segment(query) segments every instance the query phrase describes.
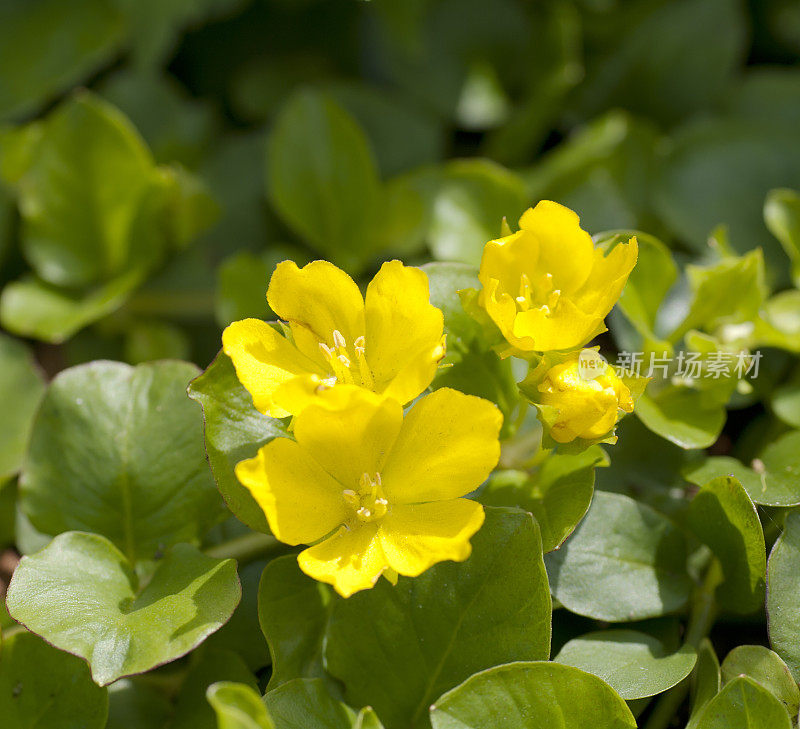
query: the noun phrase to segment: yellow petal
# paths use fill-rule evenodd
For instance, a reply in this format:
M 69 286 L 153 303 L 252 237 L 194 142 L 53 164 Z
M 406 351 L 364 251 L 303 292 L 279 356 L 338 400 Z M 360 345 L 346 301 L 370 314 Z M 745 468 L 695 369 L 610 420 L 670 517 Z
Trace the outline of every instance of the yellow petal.
M 284 261 L 277 266 L 272 276 L 267 293 L 267 300 L 273 311 L 282 319 L 290 323 L 297 346 L 308 356 L 319 361 L 319 342 L 333 347 L 333 331 L 338 330 L 351 347 L 356 338 L 364 335 L 364 302 L 358 287 L 348 274 L 327 261 L 314 261 L 301 269 L 292 261 Z
M 484 520 L 484 512 L 481 504 L 464 498 L 432 503 L 409 505 L 394 505 L 381 524 L 379 532 L 384 553 L 391 568 L 404 575 L 414 577 L 419 575 L 433 565 L 446 560 L 465 561 L 471 554 L 470 538 L 480 529 Z
M 232 360 L 239 380 L 252 396 L 255 407 L 261 412 L 274 417 L 285 417 L 291 413 L 275 403 L 273 397 L 276 389 L 282 384 L 299 375 L 314 374 L 324 376 L 323 372 L 316 364 L 297 349 L 293 344 L 265 322 L 255 319 L 247 319 L 230 324 L 222 334 L 223 350 Z
M 483 482 L 497 463 L 500 455 L 499 432 L 503 418 L 497 407 L 492 402 L 447 388 L 442 388 L 419 400 L 404 419 L 400 432 L 381 472 L 384 493 L 391 504 L 406 504 L 459 498 L 471 492 Z
M 552 274 L 555 286 L 565 295 L 577 289 L 589 276 L 593 263 L 594 245 L 590 235 L 580 227 L 580 217 L 567 207 L 551 201 L 543 200 L 523 214 L 519 222 L 521 229 L 535 235 L 539 245 L 538 261 L 536 265 L 537 271 Z
M 500 292 L 500 282 L 496 279 L 489 279 L 483 282 L 483 287 L 479 295 L 479 305 L 483 307 L 510 343 L 514 344 L 523 350 L 533 350 L 533 340 L 528 337 L 516 337 L 513 332 L 518 309 L 511 294 Z
M 431 304 L 428 278 L 421 269 L 405 266 L 399 261 L 391 261 L 383 264 L 380 270 L 368 286 L 365 299 L 366 325 L 366 356 L 374 381 L 374 390 L 393 397 L 403 404 L 411 401 L 427 388 L 433 379 L 439 362 L 445 354 L 442 347 L 443 325 L 443 313 Z
M 484 246 L 479 272 L 479 279 L 485 289 L 491 280 L 498 281 L 499 292 L 509 294 L 512 298 L 518 294 L 520 283 L 520 278 L 523 273 L 531 274 L 537 270 L 540 246 L 538 238 L 528 231 L 521 230 L 506 237 L 490 241 Z
M 342 486 L 320 467 L 299 444 L 287 438 L 277 438 L 260 449 L 254 458 L 240 462 L 235 469 L 237 478 L 251 493 L 266 515 L 271 531 L 279 540 L 292 545 L 315 542 L 333 531 L 350 516 L 342 492 Z
M 333 585 L 337 592 L 346 598 L 358 591 L 371 588 L 388 566 L 377 534 L 378 528 L 376 524 L 367 524 L 351 531 L 343 527 L 334 535 L 320 543 L 301 552 L 298 556 L 298 563 L 303 572 L 315 579 Z
M 294 433 L 298 443 L 330 474 L 341 483 L 343 488 L 356 488 L 362 475 L 366 473 L 371 476 L 381 472 L 387 453 L 391 448 L 401 428 L 403 417 L 402 406 L 393 399 L 380 396 L 358 387 L 337 386 L 320 394 L 317 402 L 305 408 L 295 420 Z
M 594 267 L 590 276 L 574 297 L 576 304 L 584 311 L 594 313 L 601 318 L 605 317 L 615 305 L 630 274 L 636 264 L 638 256 L 638 245 L 636 237 L 632 237 L 628 242 L 617 244 L 606 256 L 601 248 L 596 249 Z
M 515 339 L 510 341 L 521 349 L 532 351 L 551 351 L 577 348 L 589 341 L 598 331 L 602 324 L 602 317 L 582 311 L 570 300 L 565 298 L 559 301 L 555 312 L 546 314 L 538 308 L 518 313 L 514 321 L 513 332 Z

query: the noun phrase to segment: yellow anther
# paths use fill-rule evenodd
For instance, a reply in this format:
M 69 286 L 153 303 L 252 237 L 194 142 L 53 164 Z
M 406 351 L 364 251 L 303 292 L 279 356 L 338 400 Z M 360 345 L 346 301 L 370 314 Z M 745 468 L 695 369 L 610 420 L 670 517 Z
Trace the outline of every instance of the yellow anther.
M 365 337 L 362 335 L 354 340 L 354 347 L 357 354 L 363 354 L 365 350 Z
M 554 309 L 559 299 L 561 294 L 561 290 L 553 290 L 548 296 L 547 300 L 547 304 L 550 309 Z
M 334 330 L 332 335 L 334 347 L 338 349 L 346 349 L 346 341 L 345 339 L 339 330 Z

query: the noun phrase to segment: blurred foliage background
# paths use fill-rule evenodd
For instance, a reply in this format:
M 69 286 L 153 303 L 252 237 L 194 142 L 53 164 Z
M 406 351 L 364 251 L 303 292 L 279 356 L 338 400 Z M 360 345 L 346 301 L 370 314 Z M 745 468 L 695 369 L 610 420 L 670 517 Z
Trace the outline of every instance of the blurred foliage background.
M 483 242 L 498 235 L 502 216 L 513 222 L 526 206 L 547 197 L 577 209 L 587 230 L 642 229 L 660 237 L 686 260 L 704 256 L 710 231 L 724 223 L 735 251 L 764 248 L 769 283 L 777 289 L 788 284 L 788 258 L 762 221 L 763 198 L 771 188 L 800 188 L 800 6 L 791 0 L 371 0 L 76 0 L 0 0 L 0 324 L 11 333 L 38 341 L 39 359 L 50 372 L 99 356 L 136 362 L 163 357 L 187 358 L 205 366 L 218 349 L 220 326 L 247 315 L 269 317 L 263 291 L 276 260 L 329 258 L 357 276 L 370 274 L 383 259 L 400 256 L 410 263 L 431 259 L 477 263 Z

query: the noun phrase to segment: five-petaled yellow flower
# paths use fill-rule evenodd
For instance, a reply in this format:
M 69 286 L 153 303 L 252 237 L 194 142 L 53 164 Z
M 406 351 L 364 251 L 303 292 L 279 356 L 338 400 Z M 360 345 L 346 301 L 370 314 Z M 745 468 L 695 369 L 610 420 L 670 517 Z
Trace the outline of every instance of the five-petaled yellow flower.
M 420 399 L 405 417 L 399 401 L 358 388 L 336 388 L 319 397 L 295 418 L 295 439 L 277 438 L 260 449 L 256 457 L 237 464 L 236 476 L 248 488 L 265 513 L 275 537 L 291 545 L 313 544 L 297 557 L 302 570 L 315 579 L 329 583 L 344 597 L 373 586 L 383 573 L 393 582 L 398 575 L 417 576 L 434 564 L 446 560 L 465 561 L 471 553 L 470 540 L 485 520 L 481 504 L 464 498 L 487 478 L 500 456 L 499 433 L 503 418 L 494 403 L 444 387 Z
M 299 414 L 321 391 L 343 384 L 384 394 L 402 404 L 410 402 L 428 387 L 444 354 L 443 313 L 431 304 L 427 276 L 418 268 L 406 267 L 399 260 L 385 263 L 367 288 L 365 298 L 349 275 L 326 261 L 315 261 L 301 268 L 291 261 L 284 261 L 277 266 L 269 285 L 266 297 L 272 310 L 290 326 L 291 338 L 287 338 L 264 321 L 249 319 L 232 323 L 223 333 L 223 350 L 233 361 L 239 380 L 251 395 L 257 410 L 274 417 Z
M 566 207 L 551 201 L 542 201 L 521 216 L 520 231 L 486 243 L 478 276 L 482 285 L 478 301 L 499 328 L 511 346 L 510 353 L 540 352 L 573 349 L 581 346 L 605 329 L 603 321 L 616 302 L 637 259 L 638 251 L 636 239 L 617 245 L 606 255 L 602 248 L 595 248 L 591 236 L 580 227 L 579 217 Z

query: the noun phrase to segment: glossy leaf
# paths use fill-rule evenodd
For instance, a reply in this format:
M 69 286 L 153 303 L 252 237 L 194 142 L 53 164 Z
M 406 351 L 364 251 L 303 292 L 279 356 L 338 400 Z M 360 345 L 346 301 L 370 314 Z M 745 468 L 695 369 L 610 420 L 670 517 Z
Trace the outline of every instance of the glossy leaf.
M 554 597 L 571 612 L 597 619 L 618 622 L 635 620 L 667 614 L 681 608 L 688 600 L 691 584 L 686 569 L 686 547 L 683 535 L 668 519 L 649 507 L 623 495 L 597 491 L 587 515 L 572 535 L 560 549 L 547 555 L 548 574 Z
M 371 705 L 388 729 L 427 726 L 428 705 L 439 695 L 481 669 L 516 660 L 544 659 L 549 656 L 551 607 L 541 555 L 541 542 L 537 525 L 530 515 L 517 510 L 487 508 L 486 523 L 472 540 L 474 554 L 464 563 L 441 563 L 413 580 L 401 577 L 396 588 L 383 580 L 370 590 L 335 604 L 325 644 L 326 664 L 329 672 L 344 683 L 349 703 L 358 706 Z
M 791 723 L 789 716 L 781 702 L 767 690 L 748 677 L 739 677 L 724 687 L 718 695 L 709 701 L 698 717 L 697 729 L 790 729 Z
M 86 663 L 76 657 L 57 650 L 35 635 L 23 632 L 3 639 L 0 654 L 0 713 L 3 729 L 101 729 L 105 728 L 108 709 L 107 691 L 93 683 Z
M 250 395 L 239 382 L 230 359 L 221 352 L 203 373 L 192 381 L 189 387 L 189 396 L 202 405 L 205 422 L 205 443 L 209 463 L 218 487 L 228 507 L 243 523 L 255 530 L 269 533 L 264 513 L 244 486 L 240 484 L 234 473 L 235 465 L 241 461 L 254 456 L 259 448 L 274 438 L 286 434 L 285 423 L 259 413 L 255 408 Z
M 206 696 L 217 716 L 217 729 L 276 729 L 274 724 L 259 693 L 248 685 L 229 682 L 220 682 L 209 687 Z
M 317 729 L 375 729 L 383 729 L 369 710 L 358 714 L 349 707 L 333 698 L 321 679 L 294 679 L 267 693 L 264 700 L 277 729 L 306 729 L 310 727 Z
M 800 571 L 796 568 L 800 561 L 800 514 L 790 512 L 786 518 L 784 531 L 774 546 L 769 558 L 768 571 L 767 613 L 770 642 L 773 649 L 788 665 L 796 681 L 800 682 L 800 648 L 796 637 L 800 631 Z
M 261 629 L 270 646 L 273 667 L 268 689 L 272 690 L 293 679 L 322 677 L 324 673 L 322 662 L 322 646 L 330 610 L 331 594 L 329 587 L 308 577 L 299 569 L 296 555 L 291 554 L 271 561 L 264 570 L 260 581 L 258 601 L 258 612 Z
M 16 474 L 19 470 L 26 450 L 35 413 L 45 389 L 43 378 L 29 351 L 22 343 L 4 335 L 0 335 L 0 399 L 4 404 L 6 411 L 0 423 L 0 479 Z
M 501 666 L 478 673 L 437 700 L 431 708 L 432 729 L 538 729 L 542 727 L 558 726 L 564 729 L 584 729 L 587 725 L 597 729 L 635 729 L 636 723 L 626 704 L 610 687 L 597 677 L 572 667 L 550 662 L 519 662 Z
M 202 416 L 199 408 L 186 397 L 186 386 L 198 372 L 196 366 L 174 360 L 136 366 L 110 362 L 96 362 L 65 370 L 51 383 L 35 420 L 27 463 L 20 483 L 23 509 L 39 531 L 52 535 L 71 530 L 88 530 L 106 536 L 132 560 L 150 559 L 173 542 L 198 540 L 223 514 L 222 505 L 205 461 L 202 443 Z
M 743 675 L 748 676 L 766 688 L 782 702 L 791 716 L 796 716 L 800 707 L 800 691 L 788 667 L 776 653 L 761 645 L 740 645 L 733 649 L 726 657 L 721 666 L 722 678 L 726 684 Z
M 493 506 L 517 506 L 532 513 L 540 526 L 544 552 L 550 552 L 558 548 L 573 531 L 589 509 L 594 491 L 595 467 L 608 465 L 608 458 L 599 446 L 593 446 L 582 453 L 574 455 L 554 453 L 545 458 L 532 474 L 516 471 L 496 472 L 490 479 L 480 498 L 483 503 Z
M 658 639 L 644 633 L 632 630 L 608 630 L 587 634 L 566 643 L 554 660 L 559 663 L 569 665 L 600 677 L 626 701 L 653 696 L 668 690 L 679 683 L 691 673 L 697 660 L 696 650 L 686 644 L 674 653 L 669 653 Z
M 9 587 L 7 602 L 11 616 L 56 647 L 82 657 L 89 661 L 96 684 L 105 685 L 121 677 L 144 672 L 182 656 L 194 648 L 229 619 L 240 599 L 241 593 L 234 560 L 216 560 L 205 556 L 189 545 L 175 545 L 160 562 L 147 585 L 140 585 L 131 565 L 113 544 L 101 536 L 77 532 L 68 532 L 57 537 L 43 550 L 22 560 Z
M 701 488 L 690 504 L 687 516 L 687 524 L 698 539 L 709 547 L 721 564 L 724 579 L 715 591 L 721 607 L 732 612 L 745 614 L 754 612 L 763 604 L 764 598 L 766 571 L 766 554 L 763 530 L 755 507 L 741 484 L 734 477 L 724 476 L 713 479 Z
M 706 448 L 716 441 L 726 421 L 726 412 L 724 407 L 714 402 L 708 402 L 696 391 L 683 387 L 669 385 L 656 393 L 645 392 L 636 403 L 635 413 L 647 428 L 673 443 L 685 449 Z
M 369 238 L 370 216 L 375 213 L 380 191 L 376 167 L 365 136 L 354 120 L 330 98 L 317 92 L 301 91 L 290 99 L 280 113 L 270 136 L 267 153 L 268 191 L 277 210 L 285 221 L 316 250 L 340 265 L 350 268 L 361 266 L 371 255 Z

